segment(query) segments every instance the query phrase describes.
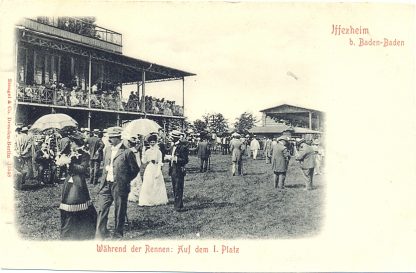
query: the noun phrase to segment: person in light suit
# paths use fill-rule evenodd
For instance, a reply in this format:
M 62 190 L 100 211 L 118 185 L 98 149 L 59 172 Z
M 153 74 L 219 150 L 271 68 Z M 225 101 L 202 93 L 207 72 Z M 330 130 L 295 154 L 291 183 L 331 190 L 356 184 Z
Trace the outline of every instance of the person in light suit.
M 105 239 L 109 234 L 107 226 L 109 210 L 114 200 L 115 207 L 115 229 L 113 234 L 113 238 L 121 238 L 123 235 L 125 221 L 127 213 L 127 209 L 128 195 L 130 191 L 130 182 L 135 178 L 139 171 L 139 167 L 134 154 L 129 148 L 124 145 L 121 139 L 122 128 L 118 127 L 110 127 L 107 131 L 108 136 L 111 146 L 107 147 L 104 152 L 104 169 L 101 178 L 98 196 L 98 216 L 96 234 L 96 239 Z
M 288 149 L 286 148 L 287 138 L 282 136 L 277 139 L 277 144 L 271 146 L 271 158 L 272 168 L 274 175 L 274 187 L 278 189 L 285 189 L 285 183 L 286 173 L 288 168 L 288 164 L 290 156 Z
M 232 165 L 232 175 L 235 176 L 236 172 L 236 170 L 238 175 L 244 175 L 243 170 L 243 165 L 242 158 L 244 151 L 244 146 L 243 141 L 239 140 L 241 136 L 237 133 L 233 133 L 232 135 L 233 139 L 230 142 L 230 146 Z
M 303 139 L 298 142 L 299 147 L 299 151 L 295 150 L 296 158 L 300 163 L 301 170 L 306 182 L 305 189 L 306 190 L 312 190 L 313 186 L 313 179 L 315 164 L 315 152 L 313 149 L 310 145 L 311 143 Z
M 260 144 L 258 140 L 257 140 L 255 135 L 254 134 L 253 138 L 250 143 L 250 149 L 252 152 L 253 159 L 256 160 L 257 158 L 258 151 L 260 148 Z

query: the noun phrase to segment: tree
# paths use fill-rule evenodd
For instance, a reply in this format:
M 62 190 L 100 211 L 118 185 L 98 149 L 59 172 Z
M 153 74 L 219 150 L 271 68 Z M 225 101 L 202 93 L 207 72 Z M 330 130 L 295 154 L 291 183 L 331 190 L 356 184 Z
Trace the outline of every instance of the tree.
M 236 118 L 236 123 L 235 121 L 234 126 L 238 132 L 245 134 L 249 133 L 249 129 L 253 128 L 255 124 L 257 121 L 255 117 L 254 117 L 252 113 L 244 112 L 244 113 L 239 116 L 241 117 Z
M 166 126 L 166 130 L 169 132 L 173 130 L 177 130 L 181 131 L 186 132 L 191 128 L 192 128 L 192 124 L 187 120 L 187 117 L 185 117 L 184 120 L 176 119 L 171 119 L 167 121 Z
M 214 134 L 220 135 L 227 131 L 229 126 L 228 127 L 228 122 L 221 113 L 209 113 L 205 115 L 201 118 L 206 122 L 208 128 L 211 133 L 216 133 Z
M 200 119 L 198 119 L 194 121 L 192 125 L 193 128 L 195 133 L 199 133 L 207 131 L 207 123 L 204 121 Z

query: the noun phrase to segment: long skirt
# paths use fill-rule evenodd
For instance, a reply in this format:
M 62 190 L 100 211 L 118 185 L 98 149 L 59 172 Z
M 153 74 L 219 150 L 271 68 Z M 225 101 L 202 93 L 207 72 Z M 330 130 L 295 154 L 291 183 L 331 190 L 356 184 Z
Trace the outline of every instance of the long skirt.
M 143 177 L 143 183 L 142 187 L 140 191 L 139 200 L 139 206 L 150 206 L 166 204 L 168 203 L 168 200 L 166 188 L 163 176 L 161 172 L 160 167 L 152 163 L 149 163 L 146 168 Z
M 141 189 L 143 183 L 139 172 L 136 177 L 136 178 L 133 179 L 130 184 L 131 189 L 129 194 L 128 197 L 128 201 L 134 202 L 138 202 L 139 200 L 140 189 Z
M 61 209 L 61 230 L 60 234 L 62 240 L 90 240 L 94 239 L 96 227 L 97 217 L 97 213 L 93 205 L 92 205 L 88 207 L 88 209 L 83 211 L 69 212 Z

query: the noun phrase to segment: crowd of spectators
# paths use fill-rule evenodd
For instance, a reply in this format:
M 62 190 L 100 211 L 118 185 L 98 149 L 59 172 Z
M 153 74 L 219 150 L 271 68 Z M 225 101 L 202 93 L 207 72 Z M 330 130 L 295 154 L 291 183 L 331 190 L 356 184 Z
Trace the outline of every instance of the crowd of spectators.
M 157 114 L 171 116 L 183 116 L 183 108 L 175 103 L 175 101 L 166 100 L 163 98 L 158 98 L 151 96 L 145 96 L 144 101 L 144 105 L 146 113 Z M 126 102 L 127 108 L 126 106 L 127 111 L 131 111 L 140 112 L 142 106 L 140 97 L 137 92 L 132 91 L 129 96 L 127 103 Z
M 275 119 L 275 121 L 281 124 L 284 124 L 288 126 L 293 127 L 308 128 L 308 123 L 301 120 L 297 120 L 295 119 L 291 120 L 283 119 Z
M 40 23 L 53 26 L 70 32 L 94 38 L 101 38 L 96 30 L 95 19 L 94 17 L 84 17 L 80 18 L 70 17 L 36 17 L 36 21 Z
M 89 95 L 87 90 L 83 90 L 79 85 L 71 84 L 72 87 L 67 87 L 65 84 L 52 81 L 44 85 L 19 85 L 17 89 L 17 93 L 19 101 L 24 101 L 62 106 L 83 107 L 87 107 L 110 110 L 134 112 L 142 112 L 141 100 L 137 94 L 132 91 L 127 101 L 123 101 L 121 94 L 121 89 L 120 85 L 108 83 L 94 84 L 91 88 L 91 95 Z M 175 101 L 171 101 L 150 96 L 145 96 L 145 107 L 146 113 L 153 114 L 157 114 L 171 116 L 183 116 L 183 108 L 175 103 Z

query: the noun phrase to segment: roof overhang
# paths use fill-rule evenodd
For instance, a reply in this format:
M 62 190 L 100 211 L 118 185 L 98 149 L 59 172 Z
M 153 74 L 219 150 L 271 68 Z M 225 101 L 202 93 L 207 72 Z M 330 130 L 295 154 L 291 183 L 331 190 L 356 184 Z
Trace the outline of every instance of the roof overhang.
M 289 131 L 295 134 L 321 134 L 322 132 L 300 127 L 292 127 L 285 125 L 278 125 L 276 126 L 260 126 L 254 127 L 249 130 L 250 133 L 257 134 L 281 134 L 281 133 Z
M 268 108 L 259 111 L 261 112 L 280 113 L 302 113 L 313 112 L 322 113 L 321 111 L 309 108 L 302 107 L 294 105 L 284 104 L 282 104 L 277 106 Z
M 93 60 L 97 60 L 115 64 L 125 68 L 125 70 L 123 82 L 140 82 L 144 80 L 147 82 L 158 81 L 176 80 L 191 76 L 195 76 L 196 74 L 146 61 L 127 56 L 117 53 L 79 43 L 73 41 L 37 31 L 32 30 L 21 26 L 17 26 L 18 32 L 20 35 L 16 38 L 21 41 L 27 43 L 37 46 L 43 47 L 91 58 Z M 145 79 L 143 79 L 143 72 L 145 72 Z

